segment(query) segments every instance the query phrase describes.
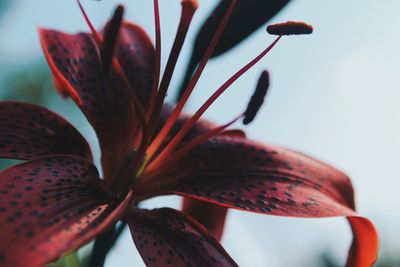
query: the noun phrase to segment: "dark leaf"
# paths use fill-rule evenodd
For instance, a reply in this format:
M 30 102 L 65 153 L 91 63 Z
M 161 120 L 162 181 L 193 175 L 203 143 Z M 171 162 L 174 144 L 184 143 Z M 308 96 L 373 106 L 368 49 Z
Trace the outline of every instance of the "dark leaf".
M 246 38 L 269 20 L 285 6 L 290 0 L 238 0 L 234 11 L 213 53 L 212 57 L 215 57 L 228 51 Z M 194 46 L 187 71 L 185 75 L 185 79 L 179 92 L 179 97 L 182 95 L 183 91 L 199 61 L 204 53 L 226 10 L 230 2 L 229 0 L 221 0 L 212 13 L 204 23 L 200 29 L 195 40 Z
M 278 0 L 274 1 L 270 0 L 238 0 L 234 11 L 223 33 L 219 42 L 214 51 L 213 56 L 214 57 L 224 53 L 242 41 L 273 17 L 277 13 L 290 1 L 288 0 Z M 197 60 L 201 57 L 212 37 L 217 27 L 227 8 L 230 1 L 222 0 L 205 22 L 201 28 L 196 38 L 194 48 L 193 57 Z

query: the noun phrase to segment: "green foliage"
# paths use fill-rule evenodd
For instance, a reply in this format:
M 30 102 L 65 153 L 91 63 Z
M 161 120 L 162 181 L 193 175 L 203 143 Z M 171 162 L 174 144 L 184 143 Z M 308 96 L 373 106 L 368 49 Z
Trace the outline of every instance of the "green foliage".
M 57 94 L 55 89 L 48 87 L 53 87 L 51 79 L 46 65 L 42 62 L 33 62 L 28 64 L 20 66 L 19 69 L 6 72 L 6 74 L 2 68 L 0 75 L 2 82 L 0 90 L 0 100 L 15 100 L 44 105 L 53 97 Z M 4 159 L 0 159 L 0 170 L 16 164 L 22 161 Z
M 49 76 L 47 68 L 43 62 L 33 62 L 28 64 L 13 72 L 6 74 L 3 78 L 4 82 L 3 83 L 4 85 L 2 91 L 2 99 L 9 99 L 23 101 L 38 104 L 44 104 L 50 95 L 55 95 L 54 89 L 49 90 L 49 87 L 53 87 L 52 82 Z
M 56 262 L 48 265 L 48 267 L 81 267 L 81 265 L 79 261 L 79 259 L 76 252 L 74 251 L 65 256 Z
M 10 0 L 0 0 L 0 19 L 3 14 L 4 16 L 4 13 L 9 6 L 10 6 L 11 2 Z

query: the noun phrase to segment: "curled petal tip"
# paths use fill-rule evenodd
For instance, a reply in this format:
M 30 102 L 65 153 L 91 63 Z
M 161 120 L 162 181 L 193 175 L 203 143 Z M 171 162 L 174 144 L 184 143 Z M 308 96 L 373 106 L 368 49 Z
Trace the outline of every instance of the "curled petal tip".
M 243 124 L 247 125 L 253 121 L 258 111 L 261 107 L 264 101 L 265 96 L 269 87 L 269 75 L 268 71 L 264 70 L 260 76 L 256 89 L 252 97 L 244 114 Z
M 303 22 L 287 21 L 287 22 L 270 25 L 267 27 L 267 31 L 269 34 L 276 35 L 295 35 L 306 34 L 310 34 L 314 31 L 312 26 L 308 24 Z

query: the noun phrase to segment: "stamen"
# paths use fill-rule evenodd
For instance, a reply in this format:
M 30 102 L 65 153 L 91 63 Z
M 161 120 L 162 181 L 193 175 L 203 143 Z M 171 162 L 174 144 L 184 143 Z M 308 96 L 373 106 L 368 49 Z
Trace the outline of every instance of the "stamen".
M 156 119 L 158 118 L 174 69 L 186 36 L 189 26 L 197 6 L 197 1 L 182 1 L 182 12 L 181 21 L 167 64 L 160 86 L 160 90 L 157 91 L 158 82 L 160 74 L 161 41 L 158 1 L 154 0 L 155 25 L 156 45 L 156 59 L 155 74 L 150 105 L 149 106 L 148 115 L 152 116 L 153 125 L 155 125 Z M 135 172 L 140 166 L 144 167 L 142 160 L 145 156 L 147 141 L 143 140 L 142 141 L 137 152 L 137 156 L 127 168 L 121 173 L 121 177 L 124 177 L 124 174 Z M 116 183 L 115 188 L 122 188 L 129 186 L 133 181 L 125 181 L 121 180 Z M 151 132 L 149 132 L 145 135 L 150 138 Z M 150 112 L 155 108 L 155 112 Z
M 191 0 L 183 0 L 182 5 L 181 18 L 175 38 L 167 63 L 160 85 L 156 99 L 155 103 L 153 102 L 149 109 L 151 116 L 149 126 L 151 132 L 153 131 L 156 123 L 159 117 L 162 107 L 172 76 L 186 36 L 191 22 L 194 14 L 197 8 L 197 1 Z
M 158 0 L 154 0 L 154 9 L 155 31 L 155 59 L 154 74 L 152 87 L 151 92 L 150 101 L 147 116 L 150 120 L 150 116 L 155 102 L 157 97 L 157 91 L 159 83 L 160 74 L 161 62 L 161 29 L 160 22 L 159 7 Z
M 85 20 L 89 27 L 97 43 L 100 44 L 102 43 L 102 38 L 100 34 L 97 31 L 91 22 L 87 14 L 82 5 L 80 0 L 77 0 L 78 5 L 83 15 Z
M 269 87 L 269 75 L 267 71 L 263 71 L 258 81 L 258 83 L 255 91 L 249 103 L 244 115 L 243 123 L 246 125 L 253 121 L 258 111 L 262 105 L 264 101 L 264 98 L 266 94 Z
M 168 119 L 159 133 L 147 150 L 149 158 L 155 153 L 177 120 L 179 115 L 182 111 L 184 106 L 198 81 L 210 57 L 213 52 L 215 47 L 218 42 L 227 23 L 231 15 L 236 4 L 237 0 L 231 0 L 228 9 L 223 18 L 215 33 L 213 38 L 201 60 L 198 67 L 195 72 L 192 78 L 184 92 L 180 100 L 175 107 L 171 115 Z
M 124 8 L 121 4 L 116 9 L 112 18 L 109 23 L 106 27 L 104 40 L 102 48 L 101 55 L 102 68 L 104 73 L 108 73 L 114 56 L 114 52 L 119 32 L 122 23 Z
M 199 109 L 182 127 L 179 131 L 163 150 L 157 157 L 158 158 L 164 159 L 176 146 L 184 137 L 190 130 L 198 120 L 216 99 L 231 85 L 241 76 L 246 72 L 264 57 L 276 44 L 280 40 L 281 36 L 279 36 L 275 41 L 271 43 L 268 47 L 252 60 L 237 72 L 230 78 L 219 88 L 215 91 L 212 95 Z
M 163 157 L 158 157 L 151 162 L 146 168 L 146 174 L 144 179 L 150 179 L 154 170 L 158 173 L 161 167 L 164 168 L 169 166 L 174 163 L 185 155 L 198 145 L 211 138 L 212 137 L 220 134 L 227 128 L 244 116 L 244 112 L 238 116 L 226 124 L 221 126 L 216 127 L 203 134 L 196 137 L 191 140 L 186 144 L 178 150 L 170 154 L 169 154 L 167 158 Z
M 278 35 L 294 35 L 307 34 L 311 34 L 313 31 L 313 27 L 310 25 L 303 22 L 287 21 L 287 22 L 270 25 L 267 27 L 267 31 L 269 34 Z

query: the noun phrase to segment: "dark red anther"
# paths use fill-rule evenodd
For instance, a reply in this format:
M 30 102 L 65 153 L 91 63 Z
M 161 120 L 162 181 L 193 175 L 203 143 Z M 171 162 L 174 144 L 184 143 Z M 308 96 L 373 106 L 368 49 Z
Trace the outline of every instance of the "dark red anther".
M 258 111 L 262 105 L 264 101 L 264 98 L 266 94 L 269 87 L 269 75 L 267 70 L 263 71 L 258 81 L 258 83 L 255 91 L 252 97 L 251 98 L 247 108 L 244 114 L 244 116 L 243 123 L 246 125 L 253 121 Z
M 113 16 L 107 26 L 106 25 L 104 40 L 102 50 L 101 52 L 102 66 L 104 73 L 106 73 L 109 71 L 114 54 L 115 47 L 119 32 L 122 23 L 124 8 L 122 5 L 118 5 L 115 11 Z
M 303 22 L 287 21 L 287 22 L 270 25 L 267 27 L 267 31 L 269 34 L 276 35 L 295 35 L 306 34 L 310 34 L 314 31 L 312 26 L 308 24 Z

